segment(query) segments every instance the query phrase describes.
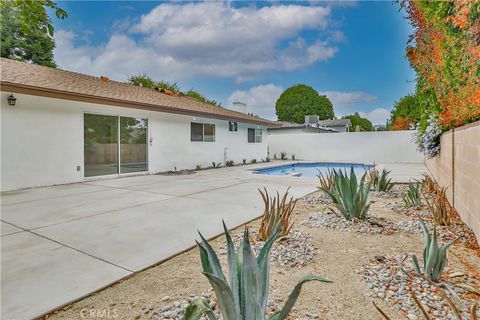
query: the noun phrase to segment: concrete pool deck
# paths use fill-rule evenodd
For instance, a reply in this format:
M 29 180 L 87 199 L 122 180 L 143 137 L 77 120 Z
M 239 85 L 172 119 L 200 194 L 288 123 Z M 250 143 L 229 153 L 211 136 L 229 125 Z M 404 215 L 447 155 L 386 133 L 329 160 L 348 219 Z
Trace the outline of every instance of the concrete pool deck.
M 24 319 L 37 317 L 112 284 L 123 278 L 167 259 L 193 246 L 197 228 L 209 239 L 222 233 L 221 219 L 232 228 L 256 218 L 262 213 L 263 205 L 256 189 L 266 187 L 269 192 L 282 191 L 291 186 L 290 193 L 296 198 L 317 190 L 317 178 L 304 178 L 255 174 L 247 169 L 283 164 L 287 162 L 271 163 L 201 171 L 192 175 L 174 176 L 152 175 L 135 176 L 23 190 L 3 193 L 1 197 L 1 213 L 2 319 Z M 418 179 L 425 170 L 423 164 L 389 164 L 394 180 L 398 182 L 406 182 L 413 177 Z

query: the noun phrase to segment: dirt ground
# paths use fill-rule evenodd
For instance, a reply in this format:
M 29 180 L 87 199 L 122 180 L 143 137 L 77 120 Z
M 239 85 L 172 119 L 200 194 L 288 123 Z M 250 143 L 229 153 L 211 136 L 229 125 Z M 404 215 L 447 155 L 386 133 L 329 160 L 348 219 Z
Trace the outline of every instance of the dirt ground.
M 313 319 L 308 313 L 319 314 L 318 319 L 382 319 L 372 305 L 373 300 L 394 319 L 404 318 L 394 306 L 379 299 L 374 299 L 368 296 L 366 287 L 357 271 L 373 257 L 379 255 L 405 255 L 413 253 L 420 255 L 423 249 L 422 235 L 402 231 L 397 231 L 389 235 L 374 235 L 328 229 L 321 229 L 304 226 L 301 222 L 313 214 L 322 213 L 327 210 L 327 206 L 322 204 L 309 204 L 303 199 L 298 202 L 294 213 L 296 222 L 294 229 L 309 233 L 312 238 L 316 253 L 312 261 L 303 267 L 286 268 L 274 261 L 271 266 L 271 274 L 270 289 L 276 289 L 271 298 L 281 307 L 299 278 L 307 274 L 320 275 L 334 282 L 332 283 L 309 282 L 305 286 L 289 319 Z M 123 319 L 153 319 L 152 315 L 143 313 L 146 308 L 160 309 L 165 305 L 195 295 L 199 295 L 210 290 L 209 284 L 202 274 L 198 250 L 194 248 L 161 264 L 134 275 L 129 278 L 49 315 L 48 319 L 73 319 L 100 318 L 91 316 L 90 310 L 106 310 L 110 318 Z M 477 250 L 467 248 L 460 244 L 456 244 L 449 250 L 449 266 L 454 265 L 456 269 L 478 274 L 480 270 L 480 258 Z M 370 214 L 396 222 L 411 218 L 403 214 L 390 210 L 385 204 L 396 199 L 372 196 L 373 203 L 369 210 Z M 224 237 L 220 236 L 210 242 L 217 251 L 224 242 Z M 259 220 L 249 223 L 249 228 L 258 228 Z M 243 226 L 232 231 L 233 234 L 243 232 Z M 225 267 L 226 255 L 221 255 L 220 258 Z M 212 223 L 221 223 L 221 221 L 212 221 Z

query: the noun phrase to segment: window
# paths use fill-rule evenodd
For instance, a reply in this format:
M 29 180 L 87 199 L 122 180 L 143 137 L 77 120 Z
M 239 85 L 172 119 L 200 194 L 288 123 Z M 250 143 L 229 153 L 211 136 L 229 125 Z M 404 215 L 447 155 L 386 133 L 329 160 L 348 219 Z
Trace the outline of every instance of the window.
M 248 142 L 251 143 L 262 143 L 262 129 L 256 129 L 248 128 Z
M 201 123 L 191 123 L 191 141 L 203 141 L 203 124 Z
M 201 123 L 191 123 L 191 141 L 216 142 L 215 141 L 215 125 L 213 124 Z
M 215 125 L 213 124 L 205 124 L 203 125 L 204 131 L 204 142 L 215 142 Z
M 237 132 L 238 130 L 238 122 L 234 121 L 229 121 L 229 131 L 232 132 Z

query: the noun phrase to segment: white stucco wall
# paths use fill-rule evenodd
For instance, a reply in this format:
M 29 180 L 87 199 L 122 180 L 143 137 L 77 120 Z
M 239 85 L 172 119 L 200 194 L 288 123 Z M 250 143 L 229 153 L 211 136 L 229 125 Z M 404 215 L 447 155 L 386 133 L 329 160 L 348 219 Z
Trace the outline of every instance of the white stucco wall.
M 416 146 L 412 141 L 412 137 L 413 131 L 380 131 L 376 132 L 367 132 L 323 133 L 308 133 L 273 135 L 269 135 L 269 150 L 272 157 L 275 152 L 278 156 L 282 152 L 286 152 L 289 158 L 292 153 L 296 155 L 296 159 L 304 160 L 334 162 L 337 161 L 341 162 L 396 163 L 423 163 L 424 159 L 423 155 L 416 150 Z
M 19 94 L 14 94 L 17 99 L 16 107 L 9 107 L 6 101 L 7 92 L 1 92 L 1 191 L 83 181 L 84 177 L 83 113 L 94 113 L 147 118 L 149 122 L 149 136 L 153 141 L 148 147 L 149 172 L 154 173 L 176 169 L 191 169 L 198 165 L 209 166 L 212 161 L 224 163 L 224 148 L 227 148 L 227 160 L 241 162 L 243 158 L 260 160 L 267 158 L 267 136 L 265 127 L 261 127 L 263 131 L 262 143 L 247 143 L 247 128 L 260 128 L 253 124 L 239 123 L 239 132 L 228 132 L 228 121 L 155 112 L 134 109 L 93 104 Z M 206 122 L 216 124 L 216 142 L 190 142 L 190 122 Z M 82 169 L 77 171 L 77 165 Z

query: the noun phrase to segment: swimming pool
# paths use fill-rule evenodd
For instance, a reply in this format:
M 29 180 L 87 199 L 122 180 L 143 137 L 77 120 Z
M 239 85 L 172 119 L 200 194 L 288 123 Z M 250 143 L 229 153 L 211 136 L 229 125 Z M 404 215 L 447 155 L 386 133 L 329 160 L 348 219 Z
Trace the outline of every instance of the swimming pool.
M 362 175 L 374 165 L 355 163 L 293 163 L 295 164 L 290 164 L 278 166 L 255 170 L 254 172 L 259 174 L 270 175 L 286 175 L 308 177 L 314 177 L 320 172 L 325 175 L 328 171 L 333 169 L 338 170 L 348 170 L 349 173 L 351 167 L 353 167 L 354 171 L 357 176 Z

